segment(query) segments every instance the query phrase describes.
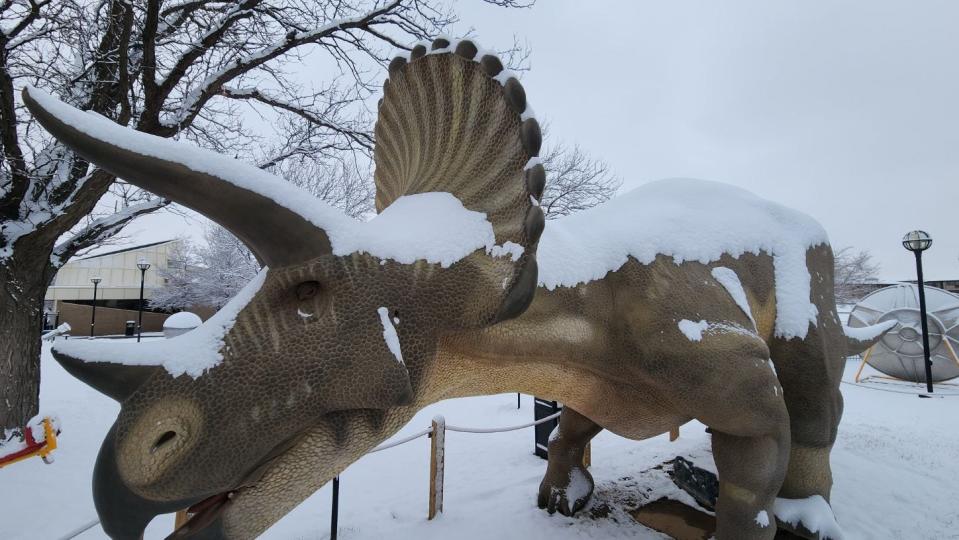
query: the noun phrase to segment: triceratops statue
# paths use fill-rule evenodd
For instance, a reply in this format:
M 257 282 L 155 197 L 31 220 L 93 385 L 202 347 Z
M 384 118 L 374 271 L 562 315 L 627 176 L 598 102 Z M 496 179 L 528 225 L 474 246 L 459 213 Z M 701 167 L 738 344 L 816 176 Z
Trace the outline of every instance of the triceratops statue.
M 153 516 L 191 507 L 193 517 L 172 535 L 176 538 L 255 538 L 354 461 L 401 428 L 420 408 L 445 398 L 522 391 L 566 403 L 539 496 L 539 506 L 570 515 L 585 505 L 594 484 L 581 459 L 587 442 L 604 428 L 639 441 L 695 419 L 709 426 L 720 483 L 717 536 L 722 539 L 773 539 L 777 497 L 827 506 L 832 481 L 828 458 L 842 410 L 839 382 L 846 354 L 863 351 L 880 328 L 847 339 L 834 309 L 832 254 L 822 229 L 805 216 L 720 184 L 688 180 L 660 181 L 546 228 L 539 202 L 547 178 L 538 158 L 542 136 L 521 84 L 498 60 L 469 41 L 437 40 L 391 62 L 376 127 L 376 219 L 359 223 L 257 168 L 185 144 L 134 132 L 27 88 L 23 100 L 43 126 L 63 143 L 101 168 L 214 219 L 245 242 L 266 268 L 222 310 L 198 329 L 172 340 L 120 345 L 74 340 L 57 345 L 53 354 L 68 371 L 121 403 L 121 412 L 103 442 L 94 470 L 93 493 L 103 528 L 113 539 L 138 539 Z M 813 536 L 837 536 L 825 527 L 794 523 L 795 529 Z

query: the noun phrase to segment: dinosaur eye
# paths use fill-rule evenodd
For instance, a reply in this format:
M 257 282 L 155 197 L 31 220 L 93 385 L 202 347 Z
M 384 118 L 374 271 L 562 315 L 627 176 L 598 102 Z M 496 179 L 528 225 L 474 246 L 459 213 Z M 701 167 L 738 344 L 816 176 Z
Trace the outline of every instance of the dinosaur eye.
M 296 295 L 299 300 L 307 300 L 313 298 L 320 291 L 320 284 L 316 281 L 308 281 L 299 284 L 296 289 Z

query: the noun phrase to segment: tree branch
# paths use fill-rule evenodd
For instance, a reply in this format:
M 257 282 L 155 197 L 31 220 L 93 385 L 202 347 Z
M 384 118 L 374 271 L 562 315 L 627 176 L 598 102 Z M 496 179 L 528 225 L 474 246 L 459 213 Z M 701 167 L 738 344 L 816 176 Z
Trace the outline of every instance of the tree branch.
M 316 43 L 340 31 L 352 29 L 364 29 L 385 14 L 389 13 L 402 3 L 402 0 L 395 0 L 383 7 L 369 12 L 362 16 L 343 19 L 331 23 L 310 32 L 290 32 L 285 39 L 259 51 L 234 60 L 228 67 L 222 69 L 204 81 L 200 88 L 193 91 L 189 100 L 185 103 L 180 117 L 172 124 L 164 126 L 163 134 L 169 136 L 190 126 L 205 104 L 214 96 L 220 94 L 222 87 L 232 80 L 261 66 L 266 63 L 303 45 Z
M 155 198 L 149 201 L 128 207 L 114 214 L 93 221 L 81 229 L 68 239 L 56 245 L 51 256 L 51 264 L 58 268 L 64 264 L 78 252 L 84 249 L 98 245 L 104 240 L 113 236 L 134 219 L 140 216 L 153 212 L 170 204 L 170 200 Z
M 224 86 L 219 94 L 225 97 L 240 100 L 253 100 L 277 109 L 288 111 L 302 118 L 311 124 L 331 130 L 348 138 L 366 150 L 372 152 L 374 143 L 373 138 L 370 134 L 362 131 L 348 129 L 326 121 L 316 114 L 306 109 L 257 89 L 236 89 Z

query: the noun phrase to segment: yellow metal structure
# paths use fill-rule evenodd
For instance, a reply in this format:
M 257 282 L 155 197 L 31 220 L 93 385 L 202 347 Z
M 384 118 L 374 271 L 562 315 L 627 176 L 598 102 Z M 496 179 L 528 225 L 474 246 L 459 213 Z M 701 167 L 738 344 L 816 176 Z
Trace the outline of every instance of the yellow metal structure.
M 39 456 L 46 463 L 53 463 L 49 456 L 50 453 L 57 448 L 56 432 L 49 417 L 45 417 L 42 422 L 44 430 L 45 439 L 41 445 L 31 452 L 25 453 L 5 462 L 0 462 L 0 468 L 22 461 L 35 456 Z M 30 429 L 28 426 L 26 429 Z

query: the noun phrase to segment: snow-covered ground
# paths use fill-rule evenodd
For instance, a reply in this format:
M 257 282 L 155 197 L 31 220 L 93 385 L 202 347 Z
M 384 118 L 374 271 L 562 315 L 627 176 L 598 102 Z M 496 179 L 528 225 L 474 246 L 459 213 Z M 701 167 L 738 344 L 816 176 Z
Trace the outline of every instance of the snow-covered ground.
M 591 469 L 598 486 L 592 505 L 606 503 L 613 509 L 606 518 L 549 516 L 535 507 L 535 496 L 546 463 L 533 455 L 532 429 L 496 434 L 447 433 L 445 512 L 438 520 L 426 521 L 429 442 L 425 438 L 362 458 L 342 475 L 339 539 L 415 538 L 420 539 L 665 538 L 635 522 L 624 512 L 649 498 L 682 497 L 661 472 L 648 469 L 677 455 L 690 456 L 695 463 L 712 469 L 704 426 L 694 422 L 683 427 L 679 441 L 671 443 L 663 436 L 637 443 L 604 432 L 593 441 Z M 921 400 L 913 394 L 901 394 L 845 385 L 846 410 L 832 457 L 835 480 L 833 507 L 849 539 L 959 539 L 959 387 L 940 389 L 955 396 Z M 63 430 L 55 464 L 47 466 L 36 458 L 0 470 L 0 539 L 55 539 L 96 517 L 90 494 L 90 474 L 99 445 L 119 406 L 67 375 L 52 359 L 45 343 L 42 369 L 41 410 L 60 416 Z M 444 401 L 421 412 L 399 435 L 424 428 L 435 414 L 443 414 L 452 425 L 493 428 L 531 421 L 532 398 L 523 395 L 522 409 L 516 410 L 516 394 Z M 328 485 L 269 530 L 263 538 L 314 540 L 329 537 L 330 489 Z M 163 538 L 172 531 L 172 516 L 162 516 L 151 523 L 146 539 Z M 106 538 L 98 526 L 77 537 L 83 540 Z M 911 388 L 879 383 L 872 386 L 902 392 Z M 845 379 L 850 381 L 858 362 L 849 360 Z

